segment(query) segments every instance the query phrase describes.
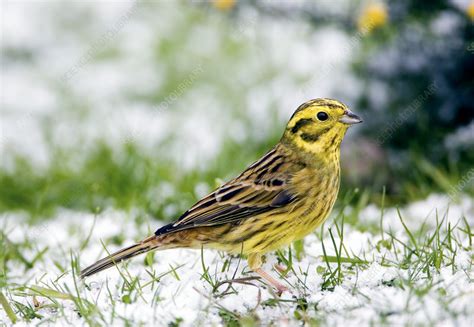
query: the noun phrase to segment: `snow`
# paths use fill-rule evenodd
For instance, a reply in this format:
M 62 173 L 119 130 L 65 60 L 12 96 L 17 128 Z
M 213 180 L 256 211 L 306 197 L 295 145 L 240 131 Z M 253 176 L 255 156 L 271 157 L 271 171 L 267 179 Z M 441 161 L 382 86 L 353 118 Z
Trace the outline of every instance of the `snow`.
M 436 222 L 437 216 L 440 221 L 444 218 L 446 223 L 456 224 L 463 215 L 470 225 L 474 225 L 474 202 L 470 196 L 461 194 L 460 198 L 456 202 L 446 194 L 431 194 L 425 201 L 412 203 L 404 208 L 399 210 L 405 224 L 411 229 L 419 227 L 420 219 L 426 224 L 431 227 L 436 226 Z M 383 227 L 385 231 L 395 231 L 402 232 L 404 228 L 396 208 L 389 208 L 383 211 Z M 378 224 L 381 216 L 381 210 L 374 205 L 370 205 L 361 211 L 359 219 L 364 224 Z
M 265 324 L 272 323 L 294 325 L 298 324 L 291 313 L 295 308 L 291 301 L 304 296 L 309 303 L 308 314 L 324 318 L 324 325 L 364 325 L 380 322 L 381 316 L 390 324 L 423 324 L 428 323 L 467 326 L 472 314 L 471 304 L 474 299 L 472 261 L 473 251 L 459 247 L 455 259 L 456 267 L 442 266 L 438 272 L 431 266 L 432 282 L 421 272 L 411 280 L 420 291 L 429 284 L 433 285 L 424 296 L 413 294 L 411 287 L 393 287 L 391 283 L 404 283 L 417 267 L 404 268 L 382 264 L 383 260 L 395 260 L 394 252 L 386 249 L 378 250 L 376 245 L 381 236 L 360 231 L 349 225 L 344 226 L 344 244 L 350 253 L 370 261 L 366 267 L 356 265 L 351 273 L 345 273 L 342 283 L 333 289 L 322 289 L 324 278 L 317 270 L 327 267 L 320 257 L 324 254 L 318 234 L 311 234 L 305 240 L 305 254 L 301 260 L 294 262 L 294 273 L 290 272 L 286 278 L 292 293 L 284 293 L 283 298 L 289 301 L 273 306 L 260 305 L 274 296 L 260 281 L 251 281 L 252 285 L 232 284 L 237 292 L 221 297 L 213 295 L 211 286 L 201 277 L 203 273 L 202 261 L 213 279 L 223 281 L 228 279 L 253 276 L 244 261 L 233 257 L 226 271 L 222 272 L 223 261 L 230 257 L 212 250 L 204 250 L 202 259 L 200 250 L 178 249 L 155 252 L 153 268 L 144 268 L 143 257 L 133 259 L 128 265 L 129 278 L 138 276 L 142 286 L 151 280 L 145 270 L 154 271 L 158 276 L 175 268 L 178 277 L 170 272 L 158 280 L 153 287 L 144 287 L 140 295 L 131 293 L 132 303 L 128 304 L 121 301 L 124 294 L 122 280 L 117 269 L 113 268 L 86 279 L 89 290 L 79 281 L 81 296 L 95 303 L 106 318 L 113 313 L 135 323 L 170 322 L 181 317 L 183 326 L 192 326 L 197 319 L 205 324 L 221 324 L 218 307 L 243 315 L 253 312 Z M 73 278 L 69 270 L 63 275 L 52 262 L 67 266 L 70 252 L 79 256 L 82 268 L 105 254 L 102 243 L 107 244 L 108 251 L 113 251 L 148 235 L 161 225 L 148 216 L 144 224 L 136 225 L 134 218 L 140 213 L 137 209 L 126 212 L 109 209 L 97 215 L 61 209 L 53 219 L 34 226 L 26 224 L 27 217 L 19 213 L 5 213 L 0 216 L 0 222 L 12 242 L 20 242 L 25 239 L 34 240 L 35 249 L 50 248 L 43 259 L 27 272 L 17 264 L 8 264 L 9 283 L 36 285 L 50 284 L 58 279 L 57 284 L 73 290 Z M 451 205 L 448 218 L 454 223 L 453 214 L 466 218 L 472 225 L 474 213 L 466 198 L 458 203 L 449 203 L 449 198 L 438 195 L 433 196 L 400 209 L 412 226 L 419 227 L 425 220 L 426 213 L 434 211 L 433 206 L 441 208 Z M 52 325 L 63 325 L 68 320 L 74 324 L 83 322 L 75 312 L 75 306 L 62 300 L 64 314 L 45 307 L 38 312 L 45 317 L 35 322 L 50 320 Z M 377 215 L 372 205 L 359 213 L 362 220 Z M 408 238 L 395 223 L 389 225 L 400 234 L 396 237 L 408 243 Z M 110 244 L 110 239 L 121 234 L 126 241 L 120 246 Z M 263 268 L 269 270 L 276 261 L 275 255 L 269 254 Z M 324 240 L 329 255 L 334 254 L 329 236 L 326 230 Z M 31 297 L 22 297 L 12 294 L 14 299 L 23 303 L 31 302 Z M 394 207 L 385 209 L 385 220 L 392 219 Z M 90 239 L 83 251 L 79 249 L 90 232 Z M 0 311 L 0 321 L 7 322 L 5 313 Z M 106 286 L 111 290 L 115 305 L 111 302 Z M 223 292 L 228 284 L 218 287 L 218 292 Z M 39 301 L 46 304 L 49 300 L 39 297 Z M 26 258 L 37 253 L 32 249 Z

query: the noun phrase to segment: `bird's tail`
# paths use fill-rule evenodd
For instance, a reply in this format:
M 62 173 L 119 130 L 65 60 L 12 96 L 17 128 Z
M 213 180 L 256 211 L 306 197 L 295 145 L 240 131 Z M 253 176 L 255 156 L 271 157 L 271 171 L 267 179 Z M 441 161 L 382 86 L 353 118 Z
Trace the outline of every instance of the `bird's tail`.
M 153 235 L 136 244 L 120 250 L 106 257 L 101 259 L 95 263 L 82 270 L 79 277 L 84 278 L 90 276 L 101 271 L 109 268 L 115 265 L 124 260 L 126 260 L 138 255 L 149 251 L 159 247 L 163 243 L 160 241 L 160 237 Z

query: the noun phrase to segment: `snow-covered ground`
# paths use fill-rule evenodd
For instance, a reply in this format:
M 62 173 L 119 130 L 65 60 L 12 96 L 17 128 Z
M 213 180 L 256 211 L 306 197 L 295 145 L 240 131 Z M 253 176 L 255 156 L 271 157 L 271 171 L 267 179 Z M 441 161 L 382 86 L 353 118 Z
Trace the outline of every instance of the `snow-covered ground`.
M 104 244 L 110 252 L 120 247 L 109 243 L 119 237 L 125 246 L 147 235 L 158 227 L 160 223 L 147 219 L 137 223 L 138 214 L 109 210 L 97 215 L 62 210 L 52 219 L 38 225 L 28 226 L 21 215 L 5 213 L 0 217 L 0 224 L 11 242 L 21 244 L 26 241 L 34 245 L 23 254 L 29 261 L 42 249 L 48 249 L 31 269 L 25 271 L 24 265 L 18 262 L 7 266 L 8 297 L 31 307 L 35 302 L 41 318 L 33 319 L 32 323 L 46 322 L 53 325 L 82 324 L 86 321 L 78 312 L 77 304 L 69 300 L 54 299 L 55 304 L 35 291 L 35 287 L 59 290 L 91 302 L 97 309 L 89 318 L 96 322 L 112 324 L 127 321 L 134 325 L 161 325 L 181 321 L 183 326 L 200 325 L 222 325 L 228 319 L 246 319 L 264 324 L 298 325 L 302 321 L 320 322 L 324 325 L 364 325 L 386 323 L 392 325 L 415 325 L 468 326 L 472 323 L 474 296 L 473 252 L 464 225 L 474 226 L 474 202 L 466 195 L 453 204 L 447 196 L 434 195 L 423 201 L 416 202 L 399 211 L 418 243 L 414 246 L 395 209 L 386 208 L 384 212 L 384 235 L 367 227 L 380 222 L 381 211 L 371 205 L 360 212 L 357 227 L 345 223 L 343 234 L 344 251 L 340 256 L 354 261 L 342 263 L 340 283 L 331 284 L 328 270 L 337 271 L 338 262 L 326 263 L 319 231 L 304 240 L 304 254 L 300 261 L 293 255 L 293 269 L 282 279 L 292 290 L 279 298 L 260 281 L 251 279 L 248 286 L 234 282 L 229 290 L 227 282 L 213 290 L 213 285 L 230 279 L 255 276 L 249 271 L 245 261 L 210 250 L 197 250 L 179 249 L 155 252 L 152 267 L 144 265 L 144 256 L 134 259 L 125 268 L 111 269 L 87 279 L 84 283 L 76 279 L 77 287 L 76 291 L 71 270 L 71 257 L 79 257 L 82 268 L 105 254 Z M 334 256 L 336 252 L 327 229 L 332 230 L 338 249 L 340 242 L 333 219 L 329 220 L 324 228 L 323 240 L 327 256 Z M 278 259 L 274 253 L 267 257 L 266 267 L 269 271 Z M 428 260 L 435 252 L 441 255 L 439 266 Z M 432 235 L 439 239 L 426 248 L 426 240 Z M 9 324 L 5 312 L 0 309 L 0 321 Z M 440 232 L 436 234 L 436 218 L 445 220 L 438 225 Z M 424 223 L 423 235 L 415 235 Z M 452 229 L 448 240 L 447 225 Z M 28 321 L 18 325 L 30 325 Z

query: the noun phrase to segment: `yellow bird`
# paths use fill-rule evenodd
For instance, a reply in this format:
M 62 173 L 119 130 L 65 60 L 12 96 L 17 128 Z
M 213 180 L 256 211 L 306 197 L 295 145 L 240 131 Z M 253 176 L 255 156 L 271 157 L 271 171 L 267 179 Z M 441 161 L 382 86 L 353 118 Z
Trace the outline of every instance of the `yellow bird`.
M 199 201 L 183 214 L 174 222 L 160 228 L 151 236 L 136 244 L 118 251 L 86 268 L 81 273 L 82 278 L 92 275 L 139 254 L 154 250 L 160 250 L 183 247 L 190 248 L 212 248 L 247 256 L 249 267 L 281 293 L 288 289 L 261 268 L 263 255 L 303 238 L 324 222 L 330 213 L 337 197 L 340 181 L 340 146 L 347 130 L 352 125 L 363 121 L 339 101 L 324 98 L 311 100 L 299 106 L 290 119 L 279 143 L 260 159 L 251 165 L 238 176 L 223 185 Z

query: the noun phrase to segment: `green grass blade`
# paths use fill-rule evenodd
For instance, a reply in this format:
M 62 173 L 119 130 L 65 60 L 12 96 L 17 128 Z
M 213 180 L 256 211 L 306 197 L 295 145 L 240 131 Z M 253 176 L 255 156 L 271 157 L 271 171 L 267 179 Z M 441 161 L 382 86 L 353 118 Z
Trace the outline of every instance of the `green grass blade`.
M 15 324 L 17 321 L 17 317 L 5 296 L 4 296 L 3 292 L 0 291 L 0 303 L 5 311 L 7 315 L 13 324 Z

